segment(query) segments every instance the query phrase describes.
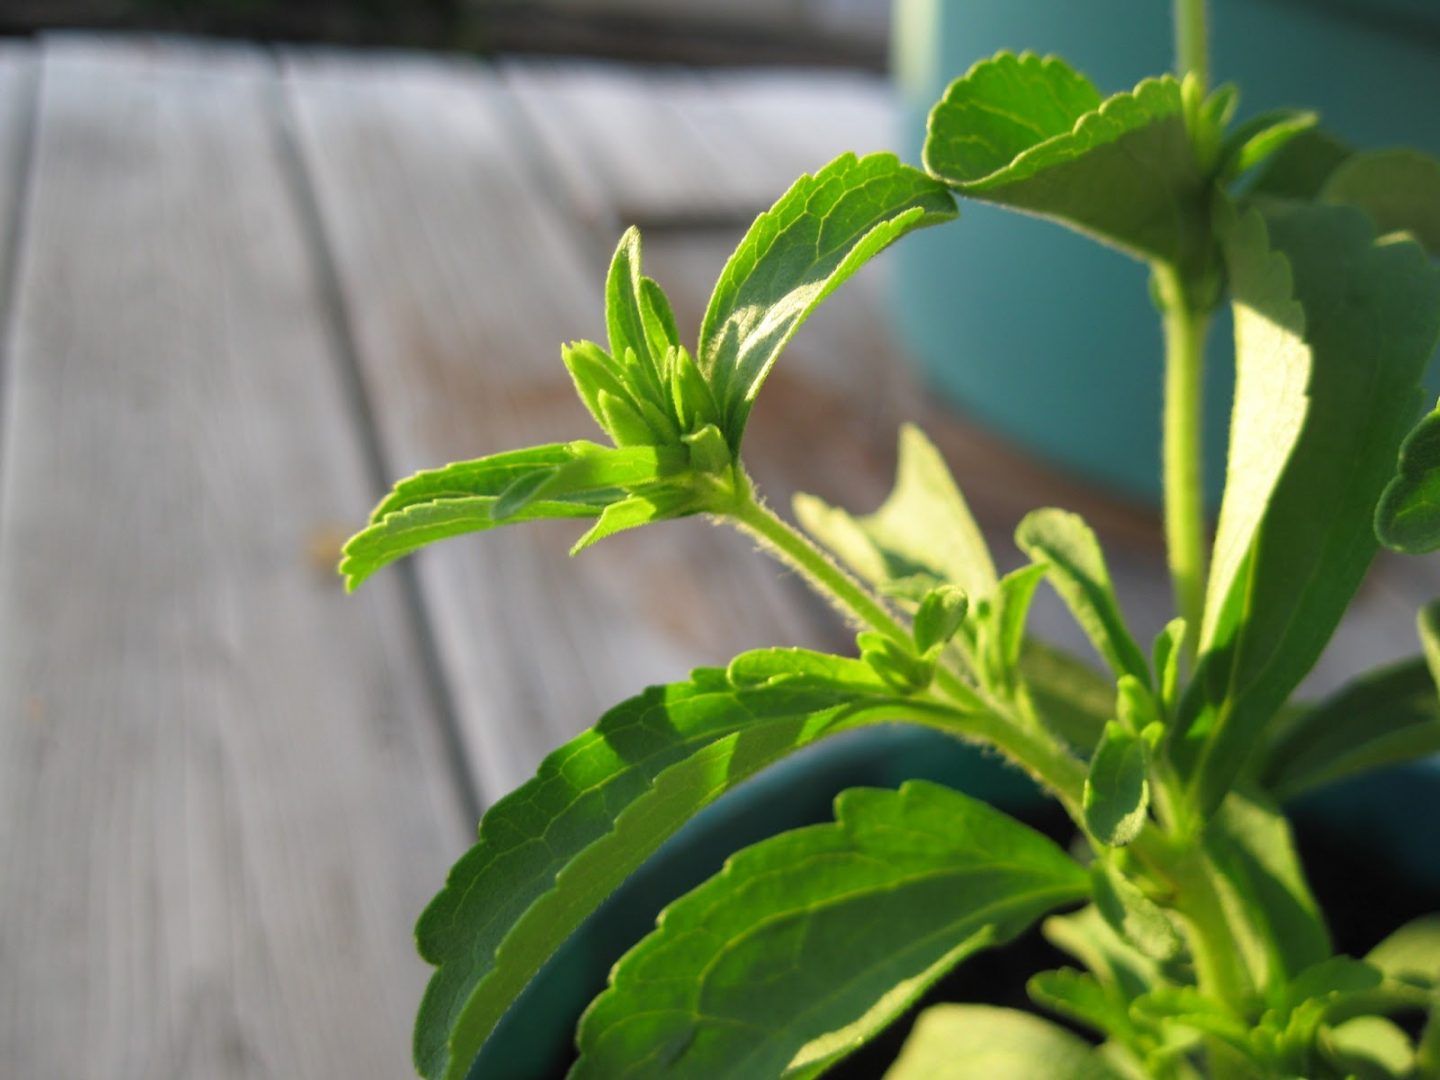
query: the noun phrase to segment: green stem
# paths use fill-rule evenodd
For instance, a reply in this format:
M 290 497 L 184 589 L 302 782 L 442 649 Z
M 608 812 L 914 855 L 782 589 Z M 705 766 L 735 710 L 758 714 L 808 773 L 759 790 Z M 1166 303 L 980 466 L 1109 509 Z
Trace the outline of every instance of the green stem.
M 728 516 L 799 573 L 817 591 L 841 611 L 901 644 L 908 645 L 911 639 L 908 631 L 872 596 L 805 536 L 763 505 L 754 494 L 752 484 L 743 482 Z
M 1209 313 L 1197 309 L 1177 270 L 1159 263 L 1155 268 L 1157 291 L 1164 310 L 1163 322 L 1166 347 L 1163 428 L 1163 477 L 1165 526 L 1169 565 L 1177 612 L 1186 620 L 1185 656 L 1193 662 L 1204 611 L 1207 549 L 1203 477 L 1203 442 L 1202 438 L 1204 345 L 1209 323 Z
M 1175 0 L 1174 10 L 1175 51 L 1177 75 L 1182 78 L 1188 74 L 1193 75 L 1198 81 L 1202 94 L 1207 89 L 1209 74 L 1209 62 L 1207 12 L 1206 0 Z
M 801 575 L 812 588 L 846 614 L 903 645 L 911 647 L 911 633 L 885 607 L 799 531 L 763 505 L 746 479 L 737 485 L 737 495 L 726 516 Z M 1081 802 L 1086 770 L 1081 763 L 1043 733 L 1024 729 L 987 703 L 967 713 L 966 734 L 995 746 L 1052 791 L 1077 821 L 1083 821 Z M 955 703 L 972 703 L 981 699 L 977 690 L 943 665 L 936 668 L 935 682 Z

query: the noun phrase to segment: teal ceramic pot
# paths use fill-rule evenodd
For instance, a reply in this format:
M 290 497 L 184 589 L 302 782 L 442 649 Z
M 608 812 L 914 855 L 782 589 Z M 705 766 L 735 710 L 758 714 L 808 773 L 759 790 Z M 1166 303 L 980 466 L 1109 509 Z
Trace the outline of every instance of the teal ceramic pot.
M 908 237 L 893 253 L 893 324 L 930 384 L 969 416 L 1053 462 L 1124 493 L 1152 500 L 1159 495 L 1162 344 L 1157 316 L 1149 301 L 1145 266 L 1054 224 L 965 200 L 958 223 Z M 1240 117 L 1284 105 L 1315 108 L 1327 129 L 1361 148 L 1407 143 L 1440 155 L 1440 27 L 1440 4 L 1432 0 L 1211 0 L 1212 81 L 1234 81 L 1241 89 Z M 1173 49 L 1169 2 L 1151 0 L 896 0 L 895 68 L 903 105 L 902 155 L 919 162 L 927 112 L 949 81 L 999 49 L 1060 54 L 1107 92 L 1127 89 L 1144 77 L 1170 69 Z M 1207 485 L 1214 499 L 1221 486 L 1233 374 L 1227 317 L 1222 313 L 1212 333 L 1206 384 Z

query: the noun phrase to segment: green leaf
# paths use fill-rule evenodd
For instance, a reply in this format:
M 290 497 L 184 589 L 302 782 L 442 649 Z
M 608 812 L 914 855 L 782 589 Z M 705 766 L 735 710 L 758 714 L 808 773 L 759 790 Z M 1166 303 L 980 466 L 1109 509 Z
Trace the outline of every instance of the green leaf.
M 1338 165 L 1326 180 L 1320 196 L 1323 201 L 1357 206 L 1368 214 L 1381 235 L 1399 231 L 1408 232 L 1433 255 L 1440 254 L 1440 159 L 1407 147 L 1356 153 Z
M 599 541 L 619 532 L 657 521 L 678 518 L 702 511 L 704 507 L 692 491 L 682 488 L 656 490 L 623 498 L 606 506 L 595 524 L 573 544 L 570 552 L 572 556 Z
M 812 1077 L 866 1041 L 911 1004 L 924 989 L 974 951 L 1012 939 L 1044 912 L 1085 895 L 1085 873 L 1049 840 L 978 801 L 937 785 L 916 781 L 894 791 L 855 788 L 836 799 L 836 822 L 782 834 L 733 855 L 719 875 L 665 909 L 656 930 L 615 965 L 610 988 L 591 1005 L 580 1025 L 574 1078 L 664 1074 L 677 1077 Z
M 1422 554 L 1440 549 L 1440 406 L 1436 406 L 1406 437 L 1400 447 L 1396 472 L 1381 496 L 1375 514 L 1375 531 L 1380 542 L 1390 549 L 1407 554 Z
M 890 494 L 877 512 L 859 519 L 810 495 L 796 495 L 794 502 L 795 515 L 805 529 L 864 580 L 880 588 L 920 573 L 959 586 L 970 598 L 990 597 L 998 585 L 995 570 L 985 540 L 939 451 L 916 426 L 906 424 L 900 431 L 896 481 Z
M 587 496 L 593 493 L 632 490 L 675 478 L 687 470 L 690 456 L 679 447 L 627 446 L 612 448 L 594 447 L 575 452 L 570 460 L 543 471 L 537 471 L 514 482 L 502 492 L 493 509 L 496 519 L 511 518 L 532 501 L 542 500 L 555 501 Z M 571 444 L 572 448 L 585 444 Z
M 641 243 L 639 230 L 631 226 L 622 236 L 613 255 L 606 282 L 606 324 L 611 356 L 622 358 L 632 349 L 638 362 L 636 383 L 627 387 L 635 398 L 655 403 L 663 402 L 666 397 L 661 371 L 666 348 L 679 342 L 673 339 L 674 318 L 658 286 L 651 281 L 647 291 L 641 271 Z M 657 297 L 664 313 L 653 310 Z M 668 327 L 664 325 L 666 316 L 670 319 Z M 667 331 L 672 340 L 666 342 Z
M 1083 809 L 1087 828 L 1100 843 L 1112 846 L 1124 846 L 1133 841 L 1145 824 L 1149 803 L 1149 753 L 1145 741 L 1119 723 L 1113 721 L 1107 725 L 1091 760 L 1083 795 Z
M 656 494 L 658 488 L 682 478 L 689 460 L 684 448 L 629 447 L 611 448 L 578 440 L 520 450 L 422 472 L 399 482 L 372 514 L 370 525 L 347 542 L 339 569 L 352 591 L 376 570 L 424 546 L 449 537 L 515 523 L 548 518 L 601 518 L 600 530 L 615 504 L 623 502 L 627 490 L 638 489 L 651 495 L 646 505 L 667 507 L 663 516 L 676 516 L 704 508 L 683 484 L 671 495 Z
M 1440 687 L 1440 601 L 1431 601 L 1417 611 L 1417 632 L 1420 639 L 1424 658 L 1433 680 Z
M 1297 974 L 1331 957 L 1331 943 L 1319 907 L 1306 882 L 1287 820 L 1277 810 L 1256 798 L 1232 791 L 1205 831 L 1205 844 L 1217 874 L 1216 885 L 1230 925 L 1234 948 L 1242 955 L 1258 989 L 1283 987 Z
M 1258 115 L 1237 126 L 1224 141 L 1219 156 L 1219 174 L 1223 182 L 1242 174 L 1271 158 L 1294 139 L 1313 128 L 1319 119 L 1316 113 L 1290 109 L 1280 109 Z
M 1440 277 L 1415 243 L 1377 240 L 1360 213 L 1340 207 L 1277 206 L 1264 221 L 1253 211 L 1221 223 L 1236 308 L 1237 380 L 1227 488 L 1221 511 L 1201 645 L 1204 656 L 1183 702 L 1170 753 L 1188 784 L 1190 802 L 1205 814 L 1214 811 L 1244 765 L 1261 732 L 1313 665 L 1357 589 L 1376 549 L 1371 517 L 1418 404 L 1418 382 L 1440 329 Z
M 1106 1036 L 1128 1037 L 1134 1032 L 1125 997 L 1094 974 L 1078 972 L 1071 967 L 1035 974 L 1027 983 L 1027 993 L 1036 1004 L 1089 1027 Z
M 1095 747 L 1105 726 L 1116 713 L 1116 691 L 1113 683 L 1071 656 L 1029 638 L 1024 643 L 1019 662 L 1020 676 L 1044 725 L 1076 749 L 1087 754 Z
M 1317 128 L 1310 128 L 1289 140 L 1265 161 L 1259 174 L 1248 188 L 1247 197 L 1255 200 L 1272 199 L 1285 199 L 1308 202 L 1318 199 L 1326 181 L 1353 152 L 1351 148 L 1333 136 Z
M 721 272 L 701 324 L 696 361 L 724 410 L 724 429 L 733 448 L 738 448 L 751 406 L 773 363 L 802 322 L 834 290 L 888 244 L 915 229 L 952 219 L 956 213 L 951 195 L 940 184 L 888 154 L 874 154 L 861 158 L 846 153 L 812 176 L 802 176 L 771 209 L 758 217 Z
M 1171 77 L 1144 80 L 1132 91 L 1103 99 L 1092 84 L 1056 58 L 1003 52 L 974 66 L 951 85 L 931 113 L 923 156 L 927 168 L 963 194 L 1057 220 L 1141 258 L 1187 263 L 1207 242 L 1202 229 L 1204 180 L 1185 128 L 1179 84 Z
M 1074 913 L 1047 918 L 1042 925 L 1042 934 L 1054 945 L 1082 962 L 1093 976 L 1121 1003 L 1120 1008 L 1127 1011 L 1130 1004 L 1153 987 L 1163 982 L 1162 970 L 1159 964 L 1122 938 L 1094 903 Z
M 1187 630 L 1186 622 L 1182 617 L 1170 621 L 1156 638 L 1152 648 L 1152 658 L 1160 707 L 1167 716 L 1173 713 L 1178 701 L 1180 682 L 1180 662 L 1183 651 L 1182 646 Z
M 574 460 L 578 448 L 599 448 L 596 443 L 554 443 L 497 454 L 473 460 L 448 464 L 440 468 L 422 471 L 399 481 L 371 513 L 368 523 L 377 524 L 389 515 L 410 507 L 448 498 L 477 497 L 497 497 L 514 483 L 528 476 L 544 472 Z
M 1179 955 L 1184 947 L 1184 943 L 1172 919 L 1136 885 L 1106 861 L 1101 859 L 1091 866 L 1091 892 L 1097 911 L 1121 939 L 1152 960 L 1167 961 Z
M 1283 802 L 1311 790 L 1372 769 L 1406 761 L 1440 752 L 1440 699 L 1433 676 L 1424 661 L 1418 658 L 1362 676 L 1317 706 L 1292 716 L 1270 738 L 1259 773 L 1260 781 L 1273 798 Z
M 1424 987 L 1440 987 L 1440 914 L 1432 914 L 1415 919 L 1392 933 L 1372 949 L 1365 958 L 1368 963 L 1378 968 L 1391 979 L 1417 984 Z
M 1411 1076 L 1415 1061 L 1415 1047 L 1404 1031 L 1391 1021 L 1379 1016 L 1366 1016 L 1353 1019 L 1336 1027 L 1327 1034 L 1327 1056 L 1334 1065 L 1357 1080 L 1386 1080 Z
M 1131 674 L 1145 686 L 1149 685 L 1148 661 L 1130 634 L 1118 604 L 1100 545 L 1093 532 L 1079 515 L 1056 509 L 1044 509 L 1031 512 L 1020 523 L 1016 532 L 1016 543 L 1034 562 L 1046 565 L 1049 579 L 1098 652 L 1117 675 Z
M 880 678 L 896 692 L 909 695 L 927 689 L 933 679 L 935 670 L 935 660 L 919 656 L 910 648 L 876 631 L 865 631 L 857 635 L 857 643 L 860 647 L 861 660 L 872 668 Z
M 933 648 L 943 647 L 956 633 L 964 621 L 968 608 L 968 599 L 963 591 L 956 586 L 945 584 L 930 590 L 922 600 L 914 618 L 913 632 L 917 649 L 922 653 L 927 653 Z
M 589 341 L 578 341 L 561 346 L 562 360 L 570 374 L 577 393 L 601 429 L 619 445 L 644 440 L 631 437 L 646 427 L 639 417 L 639 407 L 625 383 L 616 362 L 599 346 Z M 601 395 L 612 401 L 621 401 L 628 410 L 627 417 L 632 417 L 641 427 L 622 430 L 619 434 L 610 427 L 612 422 L 601 402 Z
M 936 1005 L 922 1012 L 895 1063 L 885 1074 L 886 1080 L 1051 1080 L 1119 1080 L 1120 1075 L 1111 1068 L 1096 1049 L 1068 1031 L 1038 1017 L 1016 1010 L 980 1005 Z
M 1023 680 L 1021 658 L 1025 648 L 1024 630 L 1035 591 L 1046 570 L 1042 565 L 1030 564 L 1011 572 L 1001 579 L 990 603 L 986 617 L 978 619 L 978 649 L 983 677 L 990 688 L 1005 697 L 1013 696 L 1017 680 Z
M 425 1078 L 461 1078 L 504 1012 L 549 957 L 590 912 L 693 814 L 765 766 L 818 739 L 869 724 L 906 720 L 961 735 L 966 726 L 952 711 L 894 697 L 858 662 L 792 651 L 793 670 L 787 677 L 779 650 L 739 656 L 731 666 L 736 678 L 716 669 L 698 669 L 688 682 L 652 688 L 612 709 L 596 726 L 545 758 L 536 778 L 492 806 L 481 821 L 479 843 L 462 857 L 416 927 L 421 956 L 437 967 L 422 1003 L 415 1034 L 415 1062 Z

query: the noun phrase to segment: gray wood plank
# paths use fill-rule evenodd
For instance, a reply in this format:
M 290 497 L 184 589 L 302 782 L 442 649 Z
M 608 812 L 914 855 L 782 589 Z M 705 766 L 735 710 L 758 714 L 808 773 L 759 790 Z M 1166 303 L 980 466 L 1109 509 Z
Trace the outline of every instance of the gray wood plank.
M 305 159 L 316 185 L 341 275 L 365 379 L 393 474 L 553 439 L 595 435 L 557 354 L 561 341 L 603 335 L 603 255 L 570 221 L 557 218 L 521 126 L 493 72 L 474 66 L 408 58 L 380 67 L 322 54 L 291 59 L 288 86 Z M 829 615 L 772 586 L 778 575 L 742 538 L 692 519 L 614 538 L 570 561 L 564 552 L 580 531 L 571 523 L 545 523 L 447 543 L 417 555 L 418 573 L 485 795 L 492 799 L 529 776 L 542 755 L 646 683 L 680 678 L 694 664 L 723 662 L 745 646 L 834 641 Z
M 50 46 L 44 60 L 33 194 L 16 307 L 0 486 L 0 922 L 0 1076 L 18 1077 L 392 1078 L 408 1074 L 409 1026 L 427 972 L 412 951 L 410 927 L 468 833 L 439 758 L 435 711 L 393 579 L 346 599 L 332 570 L 338 538 L 368 494 L 355 423 L 343 410 L 337 361 L 272 129 L 273 68 L 245 50 L 69 41 Z
M 29 166 L 30 137 L 32 133 L 38 63 L 35 50 L 27 43 L 0 42 L 0 320 L 4 320 L 13 300 L 16 254 Z M 0 395 L 2 395 L 5 366 L 4 325 L 0 321 Z
M 529 59 L 508 61 L 500 67 L 507 88 L 544 154 L 546 173 L 568 212 L 587 224 L 610 231 L 635 222 L 673 227 L 710 222 L 747 222 L 777 199 L 801 172 L 813 172 L 846 149 L 861 153 L 891 148 L 894 106 L 885 82 L 877 77 L 818 70 L 761 73 L 736 71 L 700 72 L 675 68 L 635 68 L 612 64 Z

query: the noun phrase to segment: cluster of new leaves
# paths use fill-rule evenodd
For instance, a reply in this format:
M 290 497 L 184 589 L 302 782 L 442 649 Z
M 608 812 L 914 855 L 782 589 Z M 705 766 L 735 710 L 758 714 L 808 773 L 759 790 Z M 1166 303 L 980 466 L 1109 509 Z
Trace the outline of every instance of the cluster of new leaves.
M 445 467 L 401 481 L 347 548 L 342 569 L 352 587 L 380 566 L 435 539 L 544 516 L 596 519 L 576 549 L 626 527 L 703 511 L 753 527 L 761 511 L 738 459 L 748 414 L 772 364 L 807 314 L 864 262 L 905 232 L 955 216 L 951 191 L 1054 219 L 1181 277 L 1191 303 L 1214 303 L 1228 286 L 1236 314 L 1237 387 L 1228 472 L 1202 626 L 1171 622 L 1146 651 L 1127 627 L 1097 538 L 1078 516 L 1050 508 L 1027 515 L 1014 536 L 1026 563 L 1002 576 L 941 456 L 916 429 L 902 431 L 895 491 L 875 513 L 859 516 L 801 495 L 795 516 L 842 568 L 794 533 L 781 552 L 831 594 L 837 581 L 868 598 L 856 659 L 792 649 L 763 649 L 633 697 L 544 761 L 535 779 L 495 805 L 417 928 L 421 953 L 436 969 L 416 1022 L 416 1065 L 431 1080 L 463 1078 L 501 1019 L 548 959 L 617 886 L 700 809 L 778 759 L 840 732 L 878 723 L 916 723 L 998 749 L 1048 787 L 1072 815 L 1089 851 L 1082 861 L 993 809 L 931 783 L 843 794 L 833 823 L 783 834 L 736 854 L 718 875 L 662 912 L 657 929 L 623 958 L 579 1025 L 576 1076 L 815 1077 L 889 1024 L 954 965 L 1044 919 L 1044 932 L 1083 966 L 1038 974 L 1029 986 L 1036 1003 L 1095 1033 L 1098 1046 L 1034 1016 L 982 1006 L 936 1007 L 923 1014 L 891 1077 L 1192 1077 L 1201 1058 L 1265 1076 L 1397 1075 L 1440 1067 L 1440 1024 L 1415 1043 L 1386 1016 L 1434 1008 L 1440 959 L 1433 922 L 1407 928 L 1364 960 L 1335 956 L 1277 801 L 1361 770 L 1440 750 L 1440 608 L 1421 613 L 1423 657 L 1364 678 L 1313 708 L 1289 702 L 1351 600 L 1381 540 L 1403 551 L 1440 547 L 1440 412 L 1415 427 L 1421 373 L 1440 330 L 1440 278 L 1421 245 L 1440 240 L 1440 165 L 1408 152 L 1354 153 L 1315 131 L 1309 113 L 1273 113 L 1230 128 L 1236 93 L 1159 77 L 1108 99 L 1059 60 L 1000 54 L 958 79 L 932 113 L 923 174 L 886 155 L 842 158 L 798 183 L 752 226 L 720 276 L 692 352 L 682 345 L 662 289 L 641 273 L 638 234 L 623 237 L 606 282 L 608 349 L 583 341 L 563 351 L 578 392 L 612 444 L 557 443 Z M 1048 580 L 1086 635 L 1108 675 L 1028 639 L 1026 617 L 1039 582 Z M 1193 675 L 1183 671 L 1187 638 L 1199 644 Z
M 557 443 L 450 465 L 404 479 L 373 511 L 369 526 L 346 545 L 341 571 L 351 589 L 380 567 L 429 543 L 456 535 L 541 518 L 597 518 L 575 546 L 577 551 L 608 535 L 649 522 L 729 509 L 743 480 L 735 469 L 744 428 L 757 393 L 787 341 L 819 303 L 876 253 L 908 231 L 954 217 L 954 202 L 942 185 L 886 153 L 859 158 L 845 154 L 814 175 L 801 177 L 771 210 L 761 215 L 725 266 L 711 298 L 693 355 L 682 343 L 662 287 L 642 273 L 639 231 L 628 230 L 615 252 L 606 281 L 605 315 L 609 352 L 589 340 L 570 344 L 561 353 L 581 398 L 613 446 L 584 441 Z

